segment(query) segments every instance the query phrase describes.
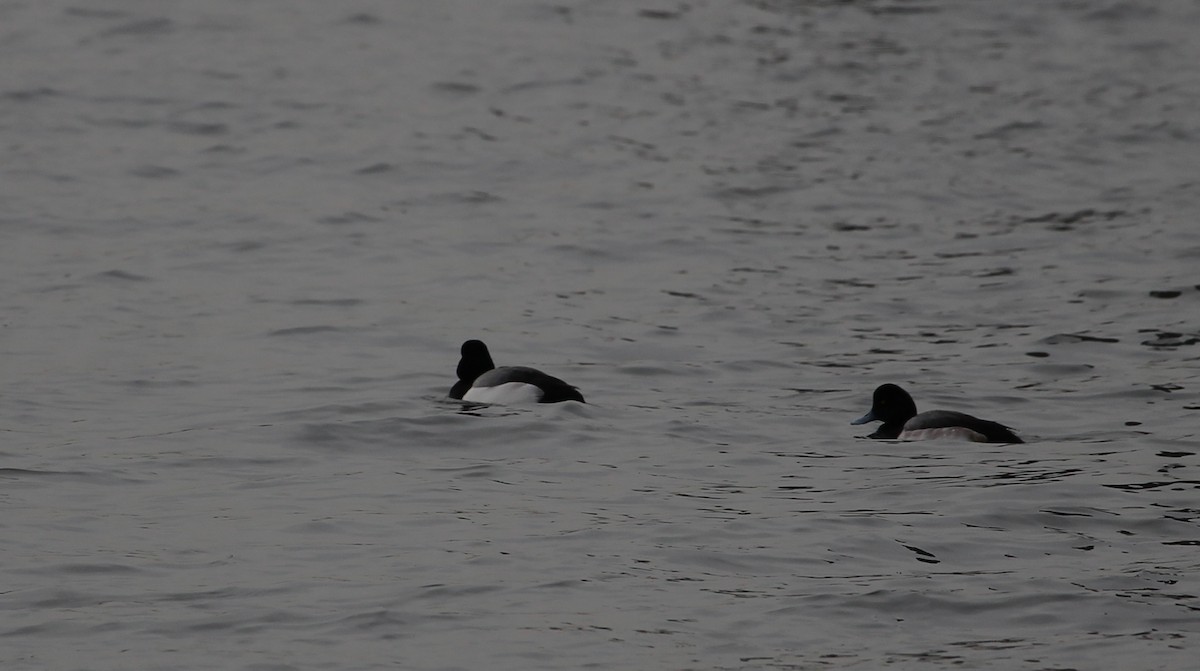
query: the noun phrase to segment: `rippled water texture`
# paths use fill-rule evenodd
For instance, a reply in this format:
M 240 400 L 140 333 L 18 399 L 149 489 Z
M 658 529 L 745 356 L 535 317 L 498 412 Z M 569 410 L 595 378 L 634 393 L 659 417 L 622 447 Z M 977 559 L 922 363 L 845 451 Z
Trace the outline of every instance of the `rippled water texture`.
M 1191 0 L 1047 2 L 698 0 L 685 3 L 570 0 L 83 2 L 0 2 L 0 351 L 1 659 L 4 669 L 876 669 L 880 668 L 1193 669 L 1200 627 L 1199 409 L 1200 9 Z M 1028 444 L 878 443 L 851 425 L 882 381 L 904 385 L 923 409 L 966 410 L 1016 427 Z M 445 400 L 463 339 L 485 339 L 498 363 L 534 365 L 579 386 L 590 404 L 469 408 Z

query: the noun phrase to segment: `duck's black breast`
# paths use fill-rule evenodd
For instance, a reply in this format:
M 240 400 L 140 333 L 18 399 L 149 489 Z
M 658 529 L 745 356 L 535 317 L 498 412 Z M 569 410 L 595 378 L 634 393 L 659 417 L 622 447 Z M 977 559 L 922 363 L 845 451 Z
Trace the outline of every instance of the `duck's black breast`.
M 452 399 L 461 400 L 471 387 L 474 380 L 459 379 L 452 387 L 448 393 L 448 397 Z
M 881 425 L 873 432 L 866 437 L 874 439 L 889 440 L 897 439 L 905 429 L 904 423 L 899 422 L 886 422 Z

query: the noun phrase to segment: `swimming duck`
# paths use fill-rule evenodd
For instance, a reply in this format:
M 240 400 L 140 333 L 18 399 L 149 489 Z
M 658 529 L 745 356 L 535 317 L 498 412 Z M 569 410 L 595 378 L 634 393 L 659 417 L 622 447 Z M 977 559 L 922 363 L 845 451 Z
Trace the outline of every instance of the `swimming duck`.
M 926 411 L 918 414 L 915 403 L 907 392 L 895 384 L 883 384 L 874 391 L 871 410 L 864 416 L 851 422 L 853 426 L 875 421 L 884 422 L 869 438 L 884 439 L 917 440 L 937 438 L 956 438 L 979 442 L 1008 443 L 1020 443 L 1025 442 L 1009 428 L 996 422 L 982 419 L 961 412 L 941 410 Z
M 532 368 L 520 366 L 495 367 L 487 346 L 479 340 L 468 340 L 461 346 L 461 358 L 457 368 L 458 381 L 449 392 L 449 398 L 478 403 L 509 404 L 528 402 L 553 403 L 571 400 L 585 402 L 579 390 L 560 379 Z

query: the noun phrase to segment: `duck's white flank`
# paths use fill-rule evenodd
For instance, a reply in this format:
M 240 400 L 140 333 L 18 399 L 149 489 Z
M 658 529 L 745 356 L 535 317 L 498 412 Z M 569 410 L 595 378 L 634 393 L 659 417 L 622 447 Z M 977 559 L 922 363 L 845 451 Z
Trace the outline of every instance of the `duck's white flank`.
M 540 400 L 543 394 L 542 390 L 535 385 L 519 382 L 509 382 L 498 385 L 486 387 L 472 387 L 464 394 L 462 400 L 467 402 L 509 405 L 536 402 Z
M 980 433 L 964 427 L 942 427 L 922 429 L 906 430 L 899 434 L 898 440 L 909 441 L 941 439 L 956 439 L 974 442 L 988 442 L 987 437 Z

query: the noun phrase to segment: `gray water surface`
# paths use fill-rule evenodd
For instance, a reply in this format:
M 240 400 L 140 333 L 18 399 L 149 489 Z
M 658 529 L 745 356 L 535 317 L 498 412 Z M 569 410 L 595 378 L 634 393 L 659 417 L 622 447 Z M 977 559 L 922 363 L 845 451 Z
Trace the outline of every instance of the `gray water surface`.
M 1193 669 L 1200 632 L 1200 414 L 1200 149 L 1200 6 L 1188 0 L 1007 3 L 935 1 L 410 1 L 0 2 L 0 506 L 0 661 L 5 669 Z M 1015 426 L 1026 445 L 870 442 L 852 425 L 882 381 L 905 385 L 922 409 L 960 409 Z M 498 363 L 533 365 L 581 387 L 588 405 L 466 408 L 446 399 L 463 339 L 485 339 Z

